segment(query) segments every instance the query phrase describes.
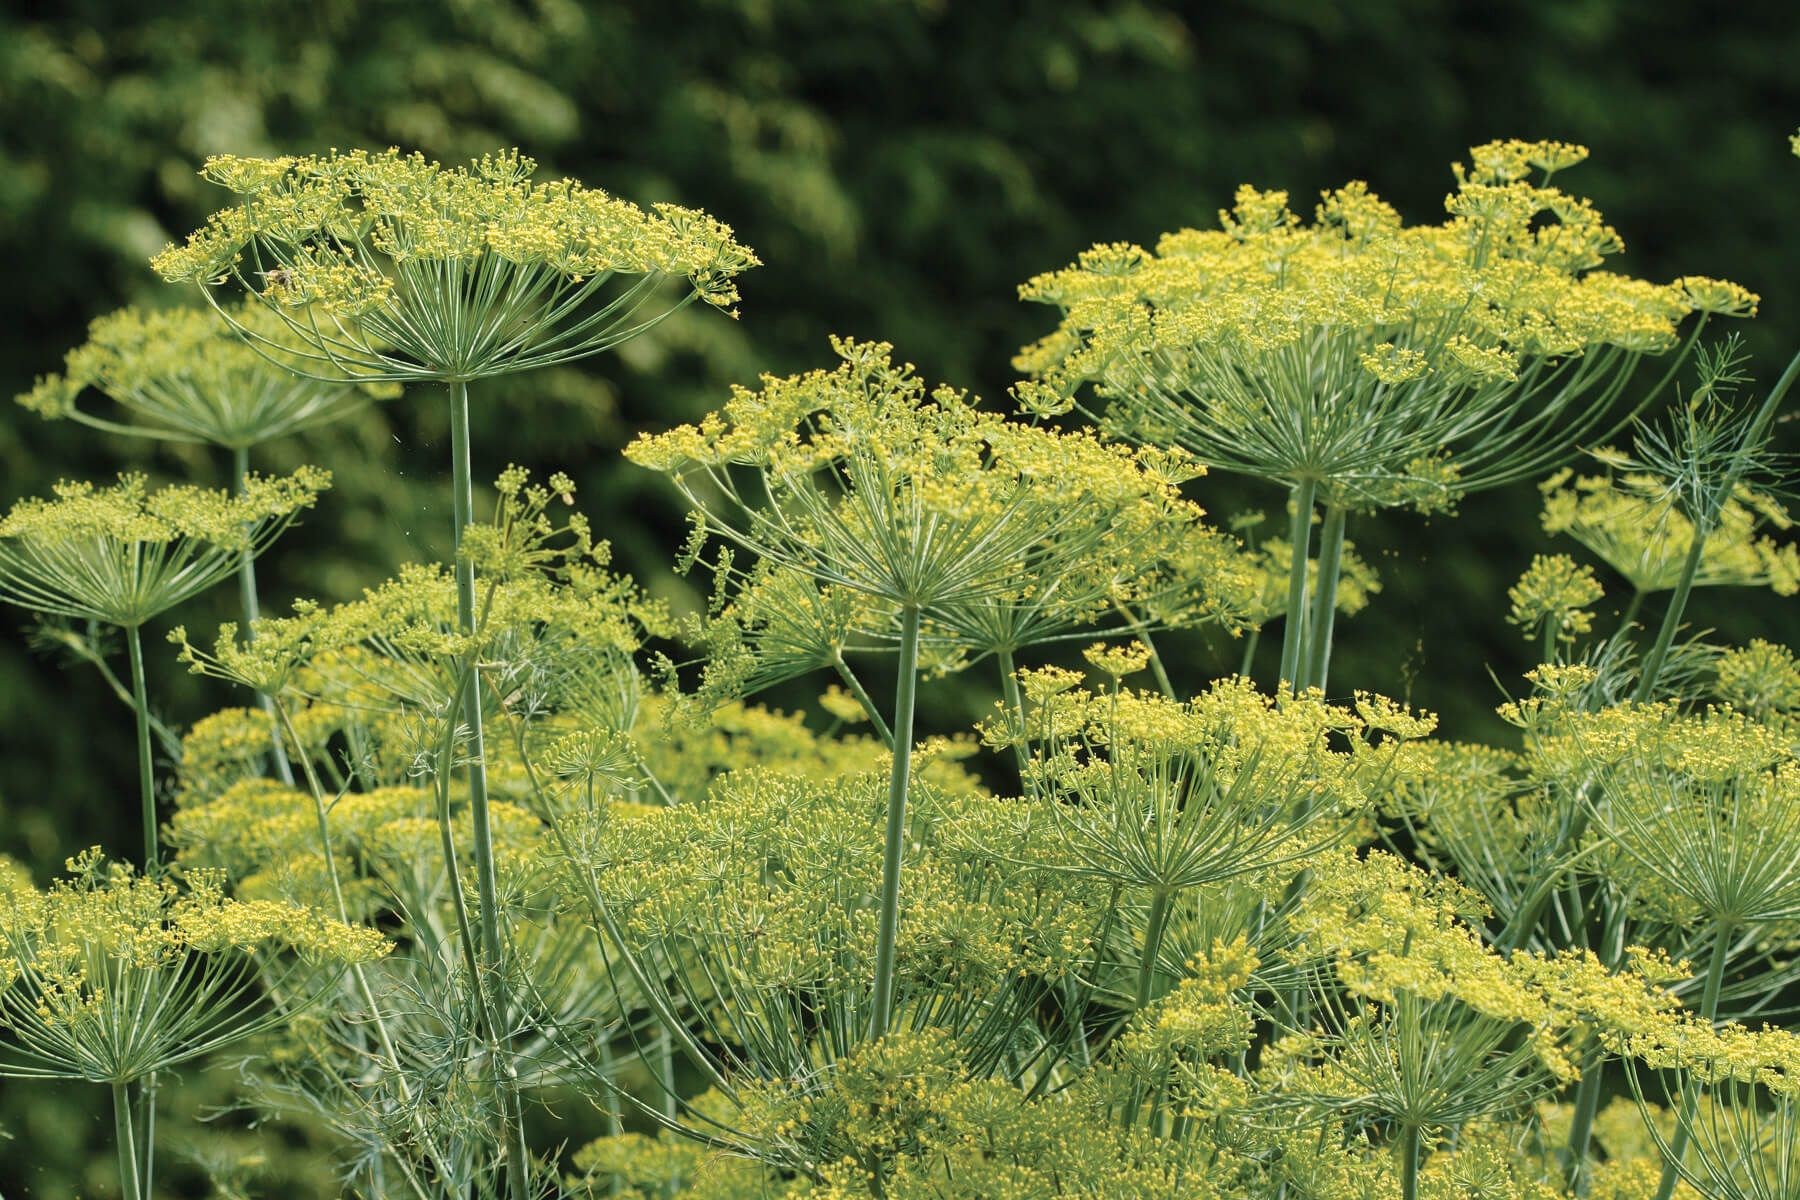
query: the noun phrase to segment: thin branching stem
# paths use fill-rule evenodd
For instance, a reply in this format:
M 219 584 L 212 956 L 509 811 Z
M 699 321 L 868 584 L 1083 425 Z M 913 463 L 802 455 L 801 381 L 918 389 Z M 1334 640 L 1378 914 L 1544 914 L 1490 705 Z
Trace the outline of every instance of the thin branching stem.
M 870 720 L 884 746 L 891 751 L 894 747 L 893 735 L 880 711 L 857 677 L 844 660 L 841 651 L 836 652 L 832 664 L 836 672 L 857 700 Z
M 1678 1167 L 1685 1153 L 1698 1104 L 1699 1090 L 1697 1083 L 1691 1078 L 1684 1090 L 1681 1113 L 1667 1148 L 1664 1166 L 1653 1200 L 1670 1200 L 1678 1177 Z M 1701 1003 L 1701 1017 L 1710 1026 L 1716 1018 L 1720 992 L 1734 927 L 1732 922 L 1720 919 L 1715 926 L 1711 958 Z
M 249 547 L 240 552 L 238 575 L 241 619 L 245 642 L 253 641 L 255 624 L 260 616 L 254 554 Z M 281 732 L 276 725 L 273 701 L 266 693 L 257 692 L 257 703 L 269 719 L 273 744 L 271 761 L 277 776 L 284 785 L 292 787 L 296 782 L 283 745 Z M 244 496 L 248 469 L 248 447 L 239 446 L 233 449 L 233 491 L 235 495 Z
M 1635 700 L 1640 703 L 1646 702 L 1652 694 L 1681 620 L 1706 541 L 1712 532 L 1725 503 L 1731 499 L 1755 451 L 1766 437 L 1776 409 L 1800 373 L 1800 353 L 1797 352 L 1746 428 L 1730 467 L 1718 485 L 1717 503 L 1697 505 L 1693 518 L 1694 534 L 1679 582 L 1672 596 L 1656 641 L 1644 661 Z

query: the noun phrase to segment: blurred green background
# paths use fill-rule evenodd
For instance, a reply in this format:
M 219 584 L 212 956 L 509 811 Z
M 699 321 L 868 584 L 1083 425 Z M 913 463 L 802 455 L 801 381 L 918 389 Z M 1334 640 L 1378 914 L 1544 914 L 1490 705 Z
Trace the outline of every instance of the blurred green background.
M 1211 226 L 1239 182 L 1288 189 L 1304 214 L 1319 190 L 1360 177 L 1415 223 L 1440 220 L 1452 162 L 1492 137 L 1554 138 L 1589 145 L 1592 159 L 1557 182 L 1595 201 L 1626 240 L 1619 269 L 1658 281 L 1689 273 L 1730 277 L 1763 295 L 1762 317 L 1745 330 L 1759 378 L 1771 381 L 1800 339 L 1800 168 L 1786 141 L 1800 120 L 1800 24 L 1790 0 L 1642 5 L 1622 0 L 1540 0 L 1492 6 L 1429 0 L 1225 0 L 1187 5 L 1080 0 L 676 0 L 654 4 L 566 0 L 69 1 L 6 6 L 0 31 L 0 394 L 11 396 L 60 364 L 92 318 L 128 303 L 154 306 L 193 300 L 155 278 L 145 260 L 228 200 L 195 173 L 204 157 L 401 146 L 449 162 L 516 144 L 544 167 L 644 203 L 667 198 L 727 220 L 768 265 L 746 277 L 740 322 L 689 309 L 616 356 L 474 390 L 477 478 L 514 461 L 570 471 L 625 567 L 679 601 L 688 584 L 667 573 L 682 521 L 671 495 L 617 454 L 629 436 L 716 408 L 729 384 L 825 363 L 828 332 L 890 340 L 924 373 L 1004 402 L 1014 350 L 1051 327 L 1053 312 L 1016 301 L 1016 285 L 1099 241 L 1140 241 L 1186 225 Z M 1491 711 L 1533 658 L 1503 622 L 1506 588 L 1539 549 L 1536 490 L 1529 486 L 1469 499 L 1457 517 L 1356 519 L 1349 536 L 1384 578 L 1375 606 L 1340 627 L 1332 690 L 1377 689 L 1441 712 L 1452 736 L 1504 737 Z M 440 393 L 424 388 L 348 423 L 258 452 L 264 471 L 316 460 L 338 476 L 322 507 L 263 560 L 265 605 L 300 594 L 339 599 L 381 579 L 401 560 L 448 550 L 447 419 Z M 21 611 L 0 608 L 0 846 L 46 875 L 62 857 L 94 841 L 125 849 L 133 802 L 129 717 L 90 670 L 33 652 Z M 228 465 L 207 453 L 103 435 L 13 409 L 0 423 L 0 503 L 43 492 L 59 476 L 107 477 L 126 467 L 225 484 Z M 103 1131 L 32 1085 L 2 1083 L 0 1173 L 6 1196 L 108 1195 L 111 1164 Z M 1765 593 L 1702 593 L 1689 611 L 1722 639 L 1789 638 L 1794 607 Z M 178 726 L 238 697 L 183 675 L 160 650 L 152 667 L 155 704 Z M 1195 493 L 1219 517 L 1281 505 L 1269 490 L 1214 476 Z M 1237 647 L 1194 639 L 1174 645 L 1195 679 L 1235 668 Z M 986 695 L 941 695 L 925 709 L 952 726 L 987 708 Z M 230 588 L 175 615 L 195 628 L 229 615 Z M 200 1169 L 176 1165 L 163 1181 L 173 1194 L 212 1195 Z M 267 1181 L 286 1168 L 262 1167 L 261 1195 L 303 1194 Z

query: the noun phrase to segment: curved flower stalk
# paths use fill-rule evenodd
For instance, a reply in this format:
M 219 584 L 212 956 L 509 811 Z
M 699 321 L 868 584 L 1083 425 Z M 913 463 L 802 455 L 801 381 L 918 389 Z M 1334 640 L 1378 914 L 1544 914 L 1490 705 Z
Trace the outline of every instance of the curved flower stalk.
M 329 473 L 308 466 L 288 477 L 248 477 L 238 496 L 183 485 L 151 492 L 143 475 L 125 475 L 112 488 L 98 489 L 85 482 L 57 484 L 54 500 L 20 500 L 0 523 L 0 599 L 42 613 L 115 625 L 124 629 L 130 653 L 137 726 L 146 869 L 157 865 L 155 804 L 149 732 L 149 715 L 139 630 L 144 622 L 222 581 L 237 569 L 243 556 L 260 554 L 329 484 Z
M 1531 476 L 1602 435 L 1640 358 L 1676 349 L 1678 323 L 1690 312 L 1749 315 L 1757 298 L 1734 285 L 1694 277 L 1661 287 L 1599 269 L 1622 243 L 1590 203 L 1548 185 L 1552 174 L 1587 157 L 1579 146 L 1511 141 L 1476 146 L 1445 206 L 1451 217 L 1443 226 L 1408 227 L 1360 182 L 1325 194 L 1310 228 L 1287 209 L 1287 193 L 1241 188 L 1217 231 L 1166 235 L 1154 254 L 1130 245 L 1095 246 L 1070 268 L 1037 277 L 1022 287 L 1022 297 L 1056 305 L 1063 314 L 1058 330 L 1023 352 L 1015 364 L 1035 377 L 1020 398 L 1040 412 L 1068 408 L 1086 382 L 1110 404 L 1100 421 L 1109 434 L 1182 447 L 1207 464 L 1288 486 L 1295 546 L 1308 546 L 1315 500 L 1327 506 L 1320 562 L 1329 575 L 1343 511 L 1405 506 L 1451 508 L 1459 495 Z M 1282 680 L 1318 684 L 1313 664 L 1302 670 L 1296 620 L 1283 647 Z M 1298 553 L 1288 612 L 1307 611 Z
M 698 512 L 691 559 L 707 535 L 715 533 L 778 567 L 870 599 L 883 626 L 866 632 L 899 638 L 899 678 L 892 722 L 893 759 L 871 1036 L 888 1033 L 921 629 L 927 620 L 954 626 L 963 607 L 1022 600 L 1066 585 L 1083 591 L 1071 599 L 1103 612 L 1109 597 L 1088 587 L 1081 574 L 1095 558 L 1124 553 L 1167 521 L 1196 521 L 1200 513 L 1176 489 L 1192 472 L 1181 455 L 1108 449 L 1091 438 L 1011 424 L 977 410 L 966 395 L 944 386 L 930 393 L 908 366 L 895 366 L 888 344 L 833 340 L 842 366 L 784 379 L 766 378 L 760 392 L 738 387 L 722 415 L 633 443 L 626 452 L 637 463 L 665 472 Z M 733 472 L 751 467 L 760 494 L 745 495 Z
M 104 861 L 96 849 L 67 863 L 71 876 L 42 893 L 14 883 L 0 898 L 0 1074 L 32 1078 L 83 1079 L 110 1084 L 113 1092 L 122 1188 L 131 1200 L 148 1196 L 153 1148 L 147 1136 L 140 1147 L 128 1087 L 159 1072 L 285 1023 L 328 988 L 341 967 L 380 958 L 390 947 L 378 932 L 333 921 L 311 910 L 269 901 L 240 902 L 226 899 L 217 873 L 191 872 L 185 889 Z

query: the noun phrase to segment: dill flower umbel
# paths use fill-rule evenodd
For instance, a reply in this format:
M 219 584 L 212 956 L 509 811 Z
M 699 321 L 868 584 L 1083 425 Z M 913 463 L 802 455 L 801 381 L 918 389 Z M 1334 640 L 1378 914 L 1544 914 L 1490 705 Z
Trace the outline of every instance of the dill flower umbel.
M 1565 468 L 1539 484 L 1544 497 L 1542 524 L 1546 532 L 1568 534 L 1619 573 L 1640 593 L 1673 590 L 1682 579 L 1684 563 L 1697 532 L 1693 519 L 1679 508 L 1676 496 L 1659 480 L 1644 474 L 1577 476 Z M 1765 526 L 1784 531 L 1794 524 L 1785 507 L 1772 496 L 1742 487 L 1719 508 L 1704 541 L 1691 586 L 1766 586 L 1784 596 L 1800 591 L 1800 551 L 1791 543 L 1780 543 L 1760 532 Z
M 279 318 L 253 299 L 230 306 L 227 321 L 207 309 L 180 308 L 148 313 L 129 308 L 98 318 L 90 325 L 88 342 L 67 354 L 63 373 L 40 378 L 32 390 L 17 397 L 18 403 L 48 419 L 67 418 L 104 431 L 168 440 L 206 442 L 236 451 L 335 419 L 375 398 L 388 398 L 399 390 L 392 385 L 353 386 L 324 379 L 307 378 L 282 365 L 281 345 L 292 345 L 292 338 Z M 116 403 L 135 420 L 124 424 L 86 411 L 77 402 L 91 387 Z M 233 328 L 245 329 L 263 349 L 256 349 Z
M 452 168 L 395 150 L 374 154 L 359 150 L 312 157 L 210 158 L 201 174 L 241 196 L 240 205 L 217 213 L 181 247 L 171 246 L 152 263 L 168 280 L 197 282 L 206 292 L 228 281 L 258 298 L 304 348 L 294 354 L 302 370 L 360 380 L 467 380 L 567 361 L 614 346 L 669 314 L 671 306 L 653 306 L 652 295 L 665 279 L 686 279 L 688 297 L 728 311 L 738 298 L 734 277 L 758 262 L 725 225 L 697 211 L 660 203 L 649 212 L 571 180 L 535 183 L 536 162 L 511 150 Z M 267 344 L 254 328 L 244 327 L 246 335 Z M 613 280 L 631 280 L 614 293 Z
M 1600 269 L 1623 243 L 1589 202 L 1548 185 L 1550 174 L 1587 156 L 1580 147 L 1512 141 L 1475 146 L 1447 201 L 1444 225 L 1409 227 L 1360 181 L 1324 194 L 1310 227 L 1289 210 L 1287 193 L 1242 187 L 1215 231 L 1185 230 L 1165 236 L 1154 252 L 1123 244 L 1096 246 L 1069 268 L 1036 277 L 1021 288 L 1022 297 L 1055 305 L 1063 314 L 1059 327 L 1016 360 L 1039 384 L 1025 393 L 1037 406 L 1074 403 L 1074 389 L 1090 381 L 1108 404 L 1103 427 L 1138 440 L 1183 446 L 1209 465 L 1293 485 L 1310 480 L 1332 501 L 1364 509 L 1399 504 L 1443 508 L 1464 492 L 1517 479 L 1554 462 L 1600 425 L 1637 360 L 1676 348 L 1678 323 L 1691 311 L 1749 315 L 1756 299 L 1733 284 L 1695 278 L 1659 286 Z
M 0 599 L 37 612 L 116 625 L 124 629 L 131 659 L 146 865 L 157 860 L 155 806 L 149 738 L 149 717 L 139 627 L 152 617 L 213 586 L 263 550 L 329 485 L 329 473 L 307 466 L 285 478 L 247 477 L 237 496 L 184 485 L 151 492 L 143 475 L 123 475 L 116 486 L 100 490 L 85 482 L 58 483 L 55 500 L 21 500 L 0 522 Z
M 293 1010 L 254 1002 L 261 993 L 300 999 L 318 984 L 294 994 L 277 985 L 259 993 L 257 953 L 294 954 L 289 965 L 262 979 L 266 985 L 305 979 L 318 966 L 368 962 L 385 954 L 389 945 L 376 931 L 344 925 L 315 911 L 272 901 L 240 901 L 226 898 L 219 872 L 190 871 L 184 888 L 168 878 L 152 879 L 90 851 L 68 862 L 69 877 L 43 891 L 15 888 L 0 894 L 0 961 L 9 986 L 0 996 L 0 1073 L 23 1076 L 130 1082 L 255 1033 L 291 1016 Z
M 150 490 L 145 476 L 129 473 L 108 489 L 85 482 L 57 483 L 54 500 L 28 499 L 18 502 L 0 522 L 0 598 L 34 611 L 133 628 L 219 582 L 237 569 L 241 552 L 260 553 L 329 485 L 329 472 L 305 466 L 289 477 L 252 477 L 239 497 L 187 485 Z

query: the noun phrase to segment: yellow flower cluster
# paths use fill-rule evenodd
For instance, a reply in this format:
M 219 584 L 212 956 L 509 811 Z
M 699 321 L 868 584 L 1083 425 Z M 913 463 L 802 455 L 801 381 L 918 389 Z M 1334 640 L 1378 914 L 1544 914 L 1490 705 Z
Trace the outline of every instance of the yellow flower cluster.
M 209 158 L 202 175 L 242 196 L 241 206 L 218 213 L 181 248 L 169 247 L 153 264 L 167 279 L 214 282 L 238 272 L 241 256 L 254 241 L 285 246 L 290 256 L 264 278 L 262 293 L 286 306 L 317 302 L 330 311 L 355 314 L 390 302 L 395 282 L 378 268 L 372 250 L 394 262 L 471 263 L 489 254 L 517 266 L 538 266 L 573 283 L 602 275 L 629 274 L 687 277 L 705 302 L 726 309 L 738 299 L 733 277 L 758 261 L 732 238 L 730 228 L 694 210 L 661 203 L 649 211 L 570 180 L 533 183 L 536 162 L 511 150 L 453 169 L 392 149 L 376 155 L 359 150 L 322 156 L 253 159 L 225 156 Z
M 18 885 L 0 895 L 0 973 L 10 985 L 0 996 L 1 1027 L 27 1074 L 125 1083 L 266 1027 L 271 1018 L 241 1003 L 246 975 L 257 968 L 251 953 L 296 955 L 303 964 L 355 964 L 379 958 L 391 947 L 377 930 L 349 926 L 308 908 L 274 901 L 239 901 L 226 898 L 220 872 L 189 871 L 184 889 L 168 878 L 150 879 L 102 858 L 96 849 L 68 862 L 71 875 L 44 892 Z
M 111 488 L 97 488 L 86 482 L 58 482 L 54 499 L 29 498 L 18 502 L 0 522 L 0 598 L 40 612 L 133 627 L 220 581 L 238 567 L 242 553 L 259 553 L 329 485 L 329 472 L 307 465 L 288 477 L 248 477 L 239 495 L 189 486 L 173 486 L 151 492 L 144 475 L 126 474 Z
M 928 636 L 983 650 L 1010 650 L 1103 617 L 1115 603 L 1145 604 L 1162 617 L 1228 616 L 1230 587 L 1213 590 L 1211 579 L 1232 579 L 1235 545 L 1201 523 L 1202 512 L 1177 490 L 1199 470 L 1186 455 L 1108 445 L 1088 432 L 1068 434 L 1001 420 L 948 386 L 929 391 L 909 366 L 892 362 L 890 345 L 836 340 L 841 366 L 737 388 L 722 413 L 657 436 L 643 435 L 626 450 L 633 462 L 667 473 L 702 514 L 686 557 L 692 562 L 707 534 L 718 533 L 785 570 L 877 601 L 874 611 L 842 611 L 868 635 L 891 640 L 898 607 L 922 609 Z M 732 467 L 755 467 L 765 485 L 753 496 L 741 495 Z M 1188 563 L 1178 579 L 1159 567 L 1176 560 Z M 796 625 L 817 624 L 816 614 L 799 613 Z
M 253 300 L 229 307 L 229 323 L 206 309 L 178 308 L 145 313 L 129 307 L 93 321 L 87 343 L 67 354 L 64 373 L 40 378 L 32 390 L 17 397 L 18 403 L 48 419 L 68 417 L 100 429 L 174 440 L 197 440 L 237 449 L 329 421 L 374 398 L 389 398 L 399 391 L 394 385 L 357 386 L 297 376 L 294 368 L 317 369 L 303 361 L 284 322 Z M 91 386 L 113 400 L 143 425 L 126 425 L 88 414 L 77 407 L 77 399 Z
M 1565 468 L 1539 484 L 1544 496 L 1542 523 L 1547 533 L 1567 533 L 1611 566 L 1641 592 L 1665 591 L 1677 585 L 1695 532 L 1693 520 L 1677 508 L 1673 495 L 1648 476 L 1577 476 Z M 1772 496 L 1741 487 L 1736 497 L 1724 505 L 1714 531 L 1706 538 L 1694 586 L 1767 586 L 1783 597 L 1800 592 L 1800 551 L 1793 543 L 1780 543 L 1758 532 L 1765 524 L 1784 531 L 1794 524 L 1783 505 Z
M 1602 597 L 1604 591 L 1590 568 L 1562 555 L 1536 555 L 1519 582 L 1507 590 L 1511 608 L 1506 621 L 1525 630 L 1527 637 L 1542 636 L 1548 647 L 1551 640 L 1564 641 L 1592 630 L 1592 613 L 1585 608 Z
M 1014 364 L 1032 376 L 1018 398 L 1040 412 L 1067 408 L 1086 381 L 1111 403 L 1103 425 L 1137 440 L 1182 446 L 1209 464 L 1295 484 L 1310 479 L 1340 501 L 1360 508 L 1405 503 L 1442 507 L 1467 488 L 1520 468 L 1514 452 L 1534 456 L 1542 449 L 1490 429 L 1531 393 L 1534 429 L 1559 408 L 1572 411 L 1574 428 L 1593 427 L 1575 404 L 1593 385 L 1641 356 L 1674 349 L 1677 324 L 1691 311 L 1748 316 L 1756 298 L 1733 284 L 1697 278 L 1657 286 L 1597 268 L 1622 247 L 1617 234 L 1585 200 L 1527 178 L 1534 167 L 1545 174 L 1586 157 L 1580 147 L 1512 141 L 1477 146 L 1445 205 L 1450 218 L 1443 225 L 1408 227 L 1360 182 L 1324 195 L 1309 226 L 1288 209 L 1286 192 L 1241 188 L 1215 231 L 1184 230 L 1164 236 L 1153 252 L 1126 243 L 1095 246 L 1068 268 L 1038 276 L 1022 286 L 1022 298 L 1055 305 L 1063 315 L 1057 330 L 1023 351 Z M 1418 469 L 1451 453 L 1445 478 Z M 1598 357 L 1573 375 L 1569 364 L 1586 356 Z

